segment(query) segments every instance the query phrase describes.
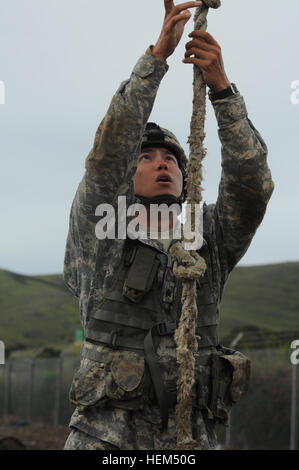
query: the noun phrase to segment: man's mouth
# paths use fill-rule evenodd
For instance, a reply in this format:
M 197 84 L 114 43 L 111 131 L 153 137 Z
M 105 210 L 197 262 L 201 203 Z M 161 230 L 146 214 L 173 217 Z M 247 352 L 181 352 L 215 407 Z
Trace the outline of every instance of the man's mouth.
M 172 182 L 171 178 L 169 178 L 171 177 L 165 174 L 161 174 L 163 175 L 159 175 L 156 179 L 156 182 L 164 183 L 168 183 Z

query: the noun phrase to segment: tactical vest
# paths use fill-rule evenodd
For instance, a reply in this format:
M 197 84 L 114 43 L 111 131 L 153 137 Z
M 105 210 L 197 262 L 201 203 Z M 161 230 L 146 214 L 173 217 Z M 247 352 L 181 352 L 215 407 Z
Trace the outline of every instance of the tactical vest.
M 162 428 L 167 428 L 168 406 L 176 398 L 171 396 L 165 390 L 156 355 L 157 342 L 161 336 L 172 335 L 176 329 L 181 311 L 181 294 L 182 288 L 181 281 L 176 280 L 172 271 L 173 260 L 170 254 L 139 241 L 127 239 L 120 264 L 116 271 L 110 288 L 88 318 L 85 334 L 86 340 L 96 344 L 104 344 L 113 349 L 139 351 L 144 355 L 145 362 L 148 366 L 156 397 L 161 410 L 162 422 Z M 218 346 L 217 329 L 219 313 L 211 280 L 209 252 L 207 242 L 205 241 L 200 253 L 205 258 L 207 265 L 206 275 L 198 283 L 197 295 L 198 315 L 196 326 L 196 334 L 198 338 L 198 348 L 210 348 Z M 95 350 L 83 350 L 81 355 L 90 359 L 97 360 Z

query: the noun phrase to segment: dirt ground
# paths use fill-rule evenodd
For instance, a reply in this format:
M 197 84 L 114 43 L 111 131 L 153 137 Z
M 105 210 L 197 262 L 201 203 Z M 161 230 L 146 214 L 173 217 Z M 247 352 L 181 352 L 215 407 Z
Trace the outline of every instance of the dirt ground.
M 70 432 L 69 428 L 66 426 L 54 426 L 49 424 L 37 423 L 27 423 L 11 416 L 4 419 L 0 419 L 0 450 L 15 450 L 20 449 L 35 450 L 62 450 L 65 442 Z

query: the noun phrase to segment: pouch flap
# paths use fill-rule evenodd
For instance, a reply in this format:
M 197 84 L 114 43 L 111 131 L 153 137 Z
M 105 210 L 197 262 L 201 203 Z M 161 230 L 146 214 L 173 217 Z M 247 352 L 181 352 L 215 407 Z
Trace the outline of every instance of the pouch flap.
M 85 407 L 89 407 L 94 405 L 102 399 L 105 395 L 105 363 L 95 363 L 87 359 L 83 359 L 79 370 L 75 373 L 69 395 L 71 403 L 79 407 L 79 410 Z
M 129 270 L 126 282 L 126 287 L 142 292 L 148 292 L 150 289 L 158 267 L 159 263 L 155 256 L 157 255 L 156 251 L 148 247 L 143 246 L 139 246 L 137 251 L 133 262 Z
M 124 390 L 128 392 L 135 390 L 139 385 L 142 379 L 144 372 L 144 357 L 132 351 L 115 351 L 113 359 L 111 365 L 111 372 L 113 377 L 116 384 Z

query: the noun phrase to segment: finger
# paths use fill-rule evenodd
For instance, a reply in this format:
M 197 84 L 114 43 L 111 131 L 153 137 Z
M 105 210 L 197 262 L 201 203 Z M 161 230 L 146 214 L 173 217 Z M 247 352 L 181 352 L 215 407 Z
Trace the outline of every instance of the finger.
M 189 58 L 193 55 L 197 58 L 198 58 L 212 62 L 214 58 L 214 55 L 206 51 L 202 51 L 196 48 L 192 48 L 185 52 L 185 58 Z
M 187 43 L 186 44 L 185 46 L 186 50 L 196 47 L 202 50 L 217 52 L 217 50 L 216 46 L 209 44 L 204 41 L 200 39 L 193 39 L 193 40 Z
M 203 70 L 204 70 L 208 67 L 209 63 L 209 61 L 204 60 L 196 58 L 186 58 L 181 61 L 184 63 L 189 63 L 195 65 L 196 65 L 202 69 Z
M 164 5 L 166 14 L 170 13 L 174 7 L 174 5 L 173 0 L 164 0 Z
M 190 12 L 188 11 L 185 12 L 180 14 L 179 14 L 175 16 L 170 19 L 168 25 L 166 25 L 170 28 L 173 28 L 178 22 L 183 21 L 186 23 L 191 17 L 192 16 Z
M 198 7 L 203 3 L 200 1 L 190 1 L 192 2 L 187 2 L 180 4 L 176 5 L 173 10 L 173 13 L 176 14 L 180 13 L 185 10 L 189 8 L 193 8 Z
M 212 45 L 216 45 L 216 46 L 220 47 L 216 40 L 211 36 L 211 34 L 205 31 L 197 30 L 195 30 L 188 35 L 189 37 L 201 39 Z

